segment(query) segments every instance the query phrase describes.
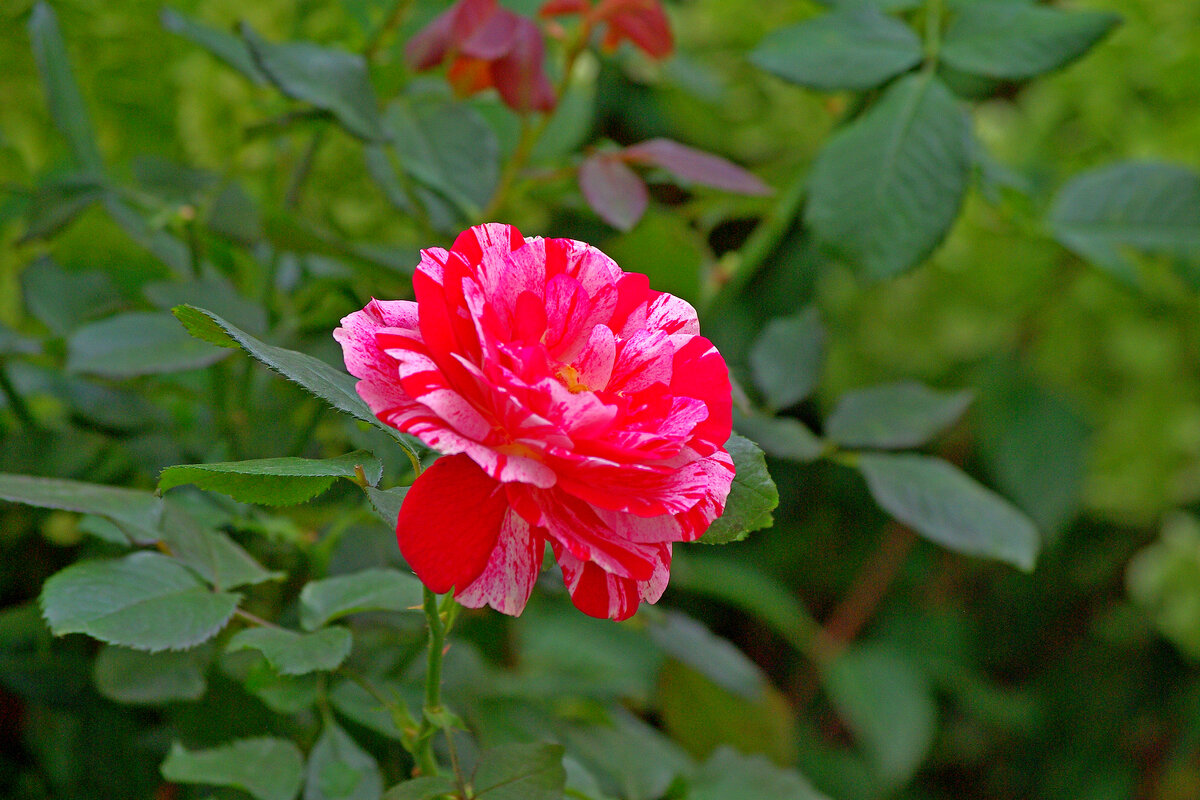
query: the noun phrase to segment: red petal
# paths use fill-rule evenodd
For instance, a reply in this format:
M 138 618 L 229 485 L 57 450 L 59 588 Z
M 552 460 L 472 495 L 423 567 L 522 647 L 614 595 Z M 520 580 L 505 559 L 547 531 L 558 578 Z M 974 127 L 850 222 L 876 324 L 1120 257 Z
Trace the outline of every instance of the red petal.
M 632 579 L 612 575 L 590 562 L 580 562 L 554 547 L 573 604 L 586 615 L 602 619 L 625 620 L 635 613 L 639 604 L 637 582 Z
M 499 223 L 488 223 L 474 226 L 459 234 L 452 245 L 451 250 L 463 256 L 470 265 L 478 265 L 482 260 L 484 250 L 505 250 L 509 252 L 519 249 L 526 243 L 516 226 Z
M 455 588 L 465 589 L 482 574 L 496 546 L 502 522 L 508 507 L 507 497 L 502 485 L 490 477 L 466 455 L 441 457 L 415 481 L 405 497 L 397 522 L 397 538 L 402 555 L 423 583 L 431 590 L 440 594 Z
M 627 231 L 633 228 L 646 210 L 649 199 L 647 187 L 640 177 L 621 161 L 617 155 L 609 153 L 599 153 L 588 157 L 580 166 L 578 180 L 585 199 L 601 218 L 619 230 Z
M 763 195 L 771 193 L 771 189 L 756 176 L 724 158 L 663 138 L 658 138 L 629 147 L 622 151 L 623 159 L 630 162 L 653 164 L 687 181 L 747 195 Z

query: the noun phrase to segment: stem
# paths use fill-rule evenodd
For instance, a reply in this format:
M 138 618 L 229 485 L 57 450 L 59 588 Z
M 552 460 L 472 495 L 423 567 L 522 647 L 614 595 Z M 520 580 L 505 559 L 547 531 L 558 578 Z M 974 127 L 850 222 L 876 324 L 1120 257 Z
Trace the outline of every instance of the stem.
M 480 213 L 480 223 L 492 220 L 496 213 L 506 200 L 517 175 L 527 161 L 535 143 L 546 126 L 540 123 L 536 127 L 530 125 L 528 115 L 522 115 L 519 139 L 512 156 L 506 164 L 498 181 L 496 189 L 487 205 Z M 543 120 L 550 119 L 551 114 L 545 114 Z
M 916 536 L 908 527 L 896 522 L 890 522 L 876 551 L 861 568 L 849 591 L 826 622 L 819 635 L 819 648 L 826 660 L 832 660 L 853 640 L 872 617 L 900 570 L 916 542 Z
M 925 9 L 925 52 L 926 58 L 925 69 L 930 70 L 935 69 L 940 55 L 942 31 L 943 0 L 926 0 Z
M 281 626 L 257 616 L 239 607 L 235 609 L 234 614 L 243 620 L 255 626 L 276 629 L 281 629 Z
M 742 290 L 757 273 L 766 259 L 776 250 L 798 216 L 806 196 L 809 173 L 801 171 L 758 225 L 737 253 L 727 254 L 715 281 L 715 290 L 701 309 L 702 315 L 710 315 L 722 308 Z M 834 127 L 839 128 L 855 119 L 867 104 L 869 93 L 864 92 L 857 95 L 844 109 Z
M 434 724 L 430 717 L 441 713 L 441 674 L 446 632 L 446 628 L 438 608 L 437 597 L 430 589 L 424 588 L 424 610 L 429 626 L 429 644 L 425 693 L 424 713 L 417 739 L 415 757 L 419 772 L 423 775 L 437 775 L 439 771 L 433 751 Z
M 37 423 L 27 404 L 17 391 L 7 374 L 0 364 L 0 391 L 6 399 L 8 404 L 24 427 L 32 430 L 38 427 Z
M 322 125 L 313 134 L 308 145 L 296 167 L 291 178 L 284 200 L 284 207 L 289 210 L 294 208 L 298 205 L 303 187 L 312 171 L 316 156 L 325 136 L 326 126 Z
M 395 31 L 403 21 L 411 7 L 413 0 L 397 0 L 393 6 L 389 14 L 364 47 L 363 56 L 369 64 L 374 61 L 382 49 L 387 37 Z
M 811 654 L 818 669 L 798 676 L 793 689 L 794 706 L 804 708 L 815 694 L 819 686 L 820 673 L 838 657 L 858 635 L 873 616 L 894 581 L 916 541 L 916 535 L 906 526 L 893 521 L 886 525 L 883 536 L 876 550 L 861 567 L 848 592 L 831 614 L 814 639 Z
M 537 125 L 530 125 L 528 115 L 522 115 L 520 138 L 511 158 L 505 166 L 491 199 L 480 214 L 480 222 L 491 221 L 505 202 L 519 172 L 525 165 L 534 147 L 554 117 L 554 109 L 542 115 Z M 555 95 L 559 105 L 569 88 L 571 76 L 576 62 L 585 49 L 590 38 L 592 27 L 591 23 L 585 19 L 575 37 L 569 46 L 565 57 L 563 71 L 555 91 Z
M 703 310 L 704 314 L 710 314 L 720 309 L 743 289 L 758 271 L 762 264 L 778 246 L 790 228 L 802 205 L 808 181 L 808 173 L 801 172 L 759 224 L 739 251 L 730 255 L 718 280 L 718 286 Z

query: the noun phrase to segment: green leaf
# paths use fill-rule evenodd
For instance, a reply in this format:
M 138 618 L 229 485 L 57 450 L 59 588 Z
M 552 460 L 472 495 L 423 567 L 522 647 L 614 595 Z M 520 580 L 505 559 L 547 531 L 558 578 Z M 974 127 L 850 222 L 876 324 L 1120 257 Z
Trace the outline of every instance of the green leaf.
M 294 800 L 299 793 L 303 779 L 303 756 L 295 744 L 288 740 L 270 737 L 239 739 L 225 746 L 199 751 L 189 751 L 177 743 L 173 744 L 170 752 L 160 768 L 165 780 L 178 783 L 220 786 L 241 789 L 259 800 Z
M 398 612 L 419 609 L 422 603 L 422 586 L 414 576 L 397 570 L 379 568 L 307 583 L 300 594 L 300 617 L 302 628 L 314 630 L 334 620 L 352 614 L 373 611 L 387 611 Z
M 44 585 L 40 599 L 45 618 L 54 634 L 84 633 L 107 643 L 149 651 L 188 649 L 215 636 L 231 617 L 240 599 L 236 594 L 211 591 L 188 569 L 174 559 L 153 552 L 137 552 L 117 560 L 87 561 L 70 566 L 49 578 Z
M 871 761 L 881 780 L 889 787 L 899 786 L 909 779 L 927 756 L 937 733 L 937 706 L 928 678 L 906 659 L 886 648 L 860 646 L 843 652 L 823 674 L 825 688 L 840 716 L 855 733 L 862 749 Z
M 447 199 L 465 219 L 472 219 L 486 206 L 498 182 L 500 150 L 496 134 L 484 118 L 467 103 L 449 101 L 443 96 L 421 95 L 413 97 L 402 97 L 388 106 L 384 122 L 401 165 L 414 179 Z
M 673 555 L 672 572 L 672 584 L 674 588 L 713 598 L 736 607 L 757 618 L 781 636 L 799 652 L 808 652 L 819 627 L 788 585 L 776 578 L 750 566 L 724 557 L 697 556 L 680 549 Z
M 46 2 L 38 2 L 32 9 L 28 25 L 34 57 L 41 77 L 51 116 L 56 126 L 66 138 L 75 161 L 83 170 L 99 175 L 103 170 L 103 164 L 91 122 L 78 85 L 72 72 L 65 45 L 54 10 Z
M 771 512 L 779 503 L 778 491 L 768 471 L 762 451 L 748 439 L 734 434 L 724 446 L 733 459 L 736 472 L 723 514 L 711 524 L 708 530 L 698 541 L 707 544 L 724 544 L 744 539 L 751 532 L 770 526 L 773 522 Z
M 719 686 L 741 697 L 752 699 L 760 695 L 766 685 L 764 676 L 758 666 L 726 639 L 714 634 L 701 623 L 681 613 L 667 611 L 663 618 L 648 627 L 647 632 L 652 640 L 668 654 L 678 661 L 691 667 Z
M 689 800 L 793 800 L 827 800 L 797 772 L 780 768 L 761 755 L 746 756 L 727 746 L 722 746 L 698 769 L 690 782 Z
M 164 516 L 162 540 L 176 559 L 190 567 L 219 590 L 223 591 L 240 586 L 253 585 L 285 577 L 285 573 L 268 571 L 224 533 L 212 530 L 191 515 L 168 503 Z
M 384 138 L 376 99 L 368 74 L 366 61 L 362 56 L 305 42 L 277 44 L 265 41 L 247 23 L 241 23 L 240 31 L 258 67 L 288 97 L 305 102 L 333 114 L 348 131 L 361 138 L 371 141 Z
M 115 315 L 79 328 L 70 337 L 67 344 L 68 353 L 66 367 L 68 371 L 110 378 L 126 378 L 142 375 L 175 372 L 201 368 L 216 362 L 228 354 L 186 335 L 168 313 L 156 312 L 129 312 Z
M 970 175 L 969 132 L 966 117 L 945 86 L 930 74 L 904 76 L 886 89 L 880 101 L 853 123 L 834 134 L 819 154 L 811 172 L 805 221 L 835 254 L 873 278 L 888 278 L 917 266 L 937 248 L 957 216 Z
M 384 490 L 369 486 L 364 489 L 372 507 L 383 521 L 393 528 L 397 525 L 398 516 L 409 487 L 396 487 Z
M 179 305 L 190 304 L 210 309 L 243 329 L 257 334 L 267 328 L 267 311 L 262 305 L 242 295 L 228 279 L 219 274 L 211 274 L 199 279 L 184 281 L 173 280 L 157 282 L 146 285 L 142 291 L 147 300 L 157 308 L 166 312 Z M 209 342 L 224 347 L 237 346 L 222 334 L 219 341 Z
M 564 750 L 562 746 L 554 744 L 510 744 L 483 751 L 472 780 L 475 796 L 481 800 L 558 800 L 562 798 L 566 777 L 562 762 Z
M 135 543 L 149 543 L 160 539 L 159 523 L 163 513 L 163 505 L 161 499 L 148 492 L 69 480 L 0 473 L 0 499 L 40 507 L 102 516 L 116 523 Z
M 28 226 L 25 233 L 18 239 L 18 244 L 26 244 L 34 240 L 49 239 L 65 228 L 98 201 L 103 193 L 103 185 L 90 175 L 79 175 L 59 178 L 37 187 L 30 202 L 28 212 Z
M 657 730 L 622 708 L 612 710 L 610 724 L 598 724 L 594 720 L 589 724 L 569 727 L 564 732 L 568 747 L 573 756 L 606 785 L 605 789 L 627 800 L 659 800 L 678 777 L 692 769 L 691 760 L 677 744 Z
M 323 692 L 323 676 L 319 673 L 309 673 L 298 676 L 281 675 L 271 667 L 265 658 L 258 657 L 242 678 L 245 689 L 259 699 L 268 708 L 278 713 L 291 714 L 313 707 Z
M 1006 2 L 983 2 L 964 5 L 957 10 L 953 21 L 945 33 L 940 56 L 948 65 L 967 73 L 1005 80 L 1023 80 L 1062 67 L 1080 57 L 1121 21 L 1120 15 L 1104 12 L 1068 11 L 1041 5 Z
M 385 431 L 394 437 L 398 436 L 396 430 L 378 420 L 369 407 L 359 396 L 355 388 L 357 381 L 353 376 L 309 355 L 266 344 L 209 311 L 186 305 L 173 308 L 173 313 L 193 336 L 209 341 L 216 340 L 222 333 L 259 361 L 337 409 Z
M 921 446 L 958 420 L 973 400 L 973 393 L 966 391 L 950 393 L 936 391 L 914 381 L 872 387 L 844 394 L 826 422 L 826 435 L 840 446 L 858 448 L 902 449 Z
M 757 414 L 747 415 L 734 408 L 734 426 L 737 431 L 755 442 L 769 455 L 779 458 L 802 462 L 810 462 L 819 458 L 826 448 L 822 440 L 818 437 L 799 420 L 785 417 L 770 417 Z
M 43 323 L 56 335 L 65 336 L 87 320 L 110 312 L 120 307 L 122 301 L 108 274 L 98 270 L 65 270 L 49 258 L 39 258 L 22 272 L 21 287 L 26 305 L 31 314 Z
M 1200 286 L 1200 215 L 1200 175 L 1189 169 L 1171 164 L 1150 162 L 1123 162 L 1077 175 L 1060 190 L 1049 213 L 1049 225 L 1054 237 L 1064 246 L 1125 282 L 1136 285 L 1138 280 L 1137 254 L 1160 255 L 1174 259 L 1193 286 Z
M 321 629 L 311 633 L 301 633 L 280 628 L 250 628 L 239 632 L 229 641 L 227 652 L 251 649 L 260 651 L 280 675 L 300 675 L 317 671 L 330 671 L 337 668 L 349 654 L 353 643 L 350 631 L 342 626 Z
M 375 759 L 365 751 L 343 729 L 327 718 L 320 736 L 309 755 L 304 795 L 304 800 L 379 800 L 383 787 L 382 775 Z
M 384 793 L 382 800 L 439 800 L 443 797 L 453 794 L 457 797 L 455 784 L 449 778 L 438 776 L 424 776 L 398 784 Z
M 389 710 L 381 704 L 379 700 L 358 684 L 350 680 L 337 683 L 329 693 L 329 701 L 338 712 L 357 723 L 395 741 L 403 741 L 404 734 L 401 726 L 397 724 L 397 720 Z M 394 688 L 392 692 L 394 702 L 403 704 Z
M 839 7 L 829 13 L 774 32 L 767 36 L 750 55 L 751 63 L 790 82 L 824 91 L 844 89 L 864 90 L 877 86 L 920 63 L 923 54 L 920 40 L 909 26 L 868 4 Z
M 775 319 L 768 323 L 750 350 L 749 358 L 754 381 L 772 408 L 785 408 L 805 399 L 815 387 L 819 379 L 824 357 L 826 334 L 818 311 L 812 306 L 794 316 Z
M 721 744 L 734 743 L 745 752 L 762 753 L 779 762 L 786 762 L 794 758 L 796 743 L 795 714 L 780 692 L 764 680 L 755 695 L 747 696 L 733 692 L 719 685 L 694 666 L 670 659 L 659 673 L 657 703 L 663 726 L 673 739 L 694 756 L 704 758 Z
M 1055 532 L 1070 521 L 1078 511 L 1083 484 L 1087 473 L 1086 462 L 1089 428 L 1078 412 L 1065 400 L 1027 383 L 1022 386 L 1014 380 L 1007 384 L 1014 390 L 999 402 L 985 405 L 979 438 L 980 449 L 986 471 L 998 487 L 1034 520 L 1040 530 L 1049 533 Z
M 189 247 L 181 239 L 150 223 L 114 193 L 106 193 L 103 199 L 104 206 L 112 220 L 135 242 L 171 268 L 179 276 L 189 274 L 192 258 Z
M 310 459 L 290 457 L 176 466 L 165 468 L 159 478 L 159 490 L 165 490 L 184 484 L 194 484 L 204 490 L 226 494 L 241 502 L 276 506 L 293 505 L 306 502 L 328 489 L 337 478 L 356 480 L 355 466 L 363 466 L 368 482 L 376 483 L 382 477 L 382 464 L 373 454 L 361 450 L 329 459 Z
M 220 347 L 238 349 L 242 347 L 238 340 L 232 337 L 221 325 L 214 321 L 216 315 L 193 306 L 185 305 L 176 306 L 171 308 L 171 312 L 179 322 L 183 324 L 189 334 L 198 339 Z
M 1039 536 L 1032 522 L 1007 501 L 979 484 L 947 462 L 936 458 L 909 454 L 862 454 L 857 461 L 875 501 L 893 516 L 930 540 L 961 553 L 998 559 L 1028 571 L 1033 568 L 1040 545 Z
M 256 84 L 264 85 L 268 82 L 266 77 L 255 62 L 247 44 L 235 35 L 210 27 L 172 9 L 164 8 L 161 13 L 161 21 L 164 28 L 202 47 L 218 58 L 244 75 Z
M 136 650 L 106 645 L 99 651 L 93 665 L 93 676 L 97 689 L 106 697 L 120 703 L 143 705 L 155 705 L 178 701 L 195 701 L 203 695 L 207 687 L 205 673 L 211 648 L 195 650 L 151 654 Z

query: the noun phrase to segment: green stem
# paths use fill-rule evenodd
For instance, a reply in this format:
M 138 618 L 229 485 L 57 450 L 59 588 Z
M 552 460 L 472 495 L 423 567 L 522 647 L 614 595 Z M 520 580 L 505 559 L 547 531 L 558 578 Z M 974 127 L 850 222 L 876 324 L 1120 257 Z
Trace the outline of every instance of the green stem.
M 397 0 L 389 14 L 364 47 L 363 55 L 368 63 L 373 62 L 381 51 L 387 37 L 399 28 L 412 5 L 412 0 Z
M 441 714 L 441 674 L 447 627 L 443 621 L 438 606 L 437 595 L 425 587 L 423 605 L 429 628 L 429 644 L 425 693 L 424 712 L 417 739 L 415 756 L 418 769 L 422 775 L 436 775 L 440 772 L 433 752 L 434 723 L 431 718 Z
M 536 125 L 530 125 L 528 115 L 522 115 L 520 137 L 512 156 L 506 164 L 490 201 L 480 214 L 479 222 L 490 222 L 506 201 L 517 176 L 528 160 L 535 146 L 554 117 L 555 109 L 543 114 Z M 576 61 L 586 48 L 591 32 L 591 24 L 585 21 L 570 44 L 565 57 L 562 75 L 555 90 L 555 96 L 559 105 L 569 88 Z
M 942 35 L 943 0 L 926 0 L 925 9 L 925 53 L 926 57 L 925 68 L 931 71 L 936 68 L 940 54 Z
M 24 427 L 32 430 L 38 427 L 37 423 L 27 404 L 17 391 L 7 374 L 0 364 L 0 391 L 4 396 L 13 412 Z
M 738 251 L 727 255 L 723 258 L 706 302 L 701 303 L 701 316 L 712 315 L 740 293 L 757 273 L 765 261 L 777 248 L 790 229 L 793 222 L 799 214 L 805 198 L 809 175 L 808 171 L 798 171 L 797 175 Z M 835 125 L 836 129 L 854 120 L 866 106 L 871 95 L 865 92 L 859 94 L 848 103 Z
M 795 179 L 755 229 L 740 250 L 727 256 L 723 261 L 718 279 L 718 284 L 709 301 L 701 310 L 707 315 L 717 311 L 743 290 L 758 271 L 764 262 L 779 245 L 799 212 L 804 199 L 808 180 L 807 172 L 799 172 Z
M 284 200 L 284 207 L 289 210 L 295 208 L 299 203 L 302 190 L 304 185 L 312 171 L 316 156 L 325 136 L 326 126 L 322 125 L 314 132 L 310 141 L 292 175 Z

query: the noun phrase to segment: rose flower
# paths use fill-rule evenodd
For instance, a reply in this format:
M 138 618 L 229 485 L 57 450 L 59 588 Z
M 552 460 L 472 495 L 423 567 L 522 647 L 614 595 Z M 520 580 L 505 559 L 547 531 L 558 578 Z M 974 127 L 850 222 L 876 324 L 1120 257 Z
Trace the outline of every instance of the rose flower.
M 549 542 L 575 605 L 586 614 L 620 620 L 632 616 L 641 601 L 656 602 L 668 582 L 672 543 L 696 540 L 723 510 L 735 469 L 723 446 L 731 433 L 731 390 L 726 362 L 699 330 L 695 309 L 679 298 L 650 289 L 645 275 L 624 272 L 597 248 L 569 239 L 524 238 L 512 225 L 488 224 L 461 233 L 450 250 L 425 249 L 414 277 L 416 301 L 373 301 L 345 319 L 335 333 L 358 391 L 380 419 L 445 454 L 417 478 L 404 499 L 396 529 L 401 553 L 425 585 L 438 594 L 452 590 L 460 604 L 516 615 L 523 610 L 540 569 L 545 542 Z

